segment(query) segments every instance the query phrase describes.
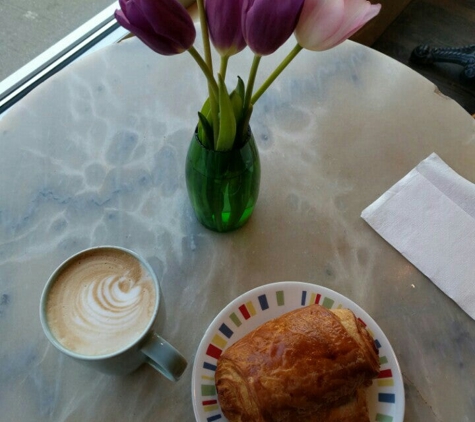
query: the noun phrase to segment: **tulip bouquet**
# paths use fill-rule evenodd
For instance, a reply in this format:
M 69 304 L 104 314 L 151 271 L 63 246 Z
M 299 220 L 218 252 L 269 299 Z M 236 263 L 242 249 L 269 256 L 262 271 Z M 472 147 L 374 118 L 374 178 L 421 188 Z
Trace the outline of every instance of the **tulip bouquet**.
M 186 183 L 191 205 L 199 221 L 208 228 L 220 232 L 227 232 L 242 226 L 252 214 L 259 193 L 260 173 L 259 156 L 249 124 L 254 105 L 266 90 L 303 48 L 318 51 L 328 49 L 344 41 L 380 12 L 380 5 L 373 5 L 365 0 L 196 0 L 203 42 L 201 52 L 195 47 L 196 29 L 188 10 L 177 0 L 119 0 L 120 8 L 115 14 L 119 23 L 134 34 L 153 50 L 161 55 L 174 55 L 187 51 L 202 70 L 208 87 L 208 96 L 198 114 L 198 124 L 189 147 L 186 160 Z M 262 86 L 254 90 L 257 72 L 262 58 L 275 52 L 295 33 L 296 45 L 283 60 L 267 77 Z M 234 89 L 229 91 L 225 81 L 229 60 L 248 46 L 254 54 L 246 81 L 239 77 Z M 220 57 L 219 69 L 215 69 L 211 52 L 211 43 Z
M 115 14 L 116 20 L 158 54 L 173 55 L 188 51 L 201 69 L 207 81 L 209 95 L 198 114 L 198 137 L 203 146 L 211 150 L 226 151 L 241 147 L 246 138 L 253 107 L 256 102 L 271 84 L 302 49 L 321 51 L 334 47 L 348 38 L 379 13 L 380 5 L 373 5 L 365 0 L 197 0 L 204 50 L 200 53 L 194 46 L 196 32 L 194 23 L 187 9 L 177 0 L 119 0 L 120 8 Z M 229 92 L 226 85 L 226 71 L 230 57 L 242 51 L 247 46 L 252 50 L 254 56 L 246 83 L 239 77 L 235 89 Z M 297 42 L 295 46 L 258 89 L 253 90 L 261 57 L 274 53 L 294 33 Z M 220 58 L 219 70 L 215 73 L 211 52 L 211 43 L 219 54 Z

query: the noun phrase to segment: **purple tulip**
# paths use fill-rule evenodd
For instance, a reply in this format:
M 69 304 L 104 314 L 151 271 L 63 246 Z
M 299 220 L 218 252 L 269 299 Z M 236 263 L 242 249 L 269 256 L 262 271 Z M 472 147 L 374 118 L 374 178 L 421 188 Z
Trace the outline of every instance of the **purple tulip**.
M 153 50 L 158 53 L 164 55 L 172 55 L 181 53 L 189 48 L 193 45 L 196 35 L 195 27 L 189 14 L 185 8 L 176 0 L 119 0 L 120 10 L 115 10 L 115 17 L 119 23 L 121 25 L 134 34 L 143 42 Z
M 246 44 L 242 33 L 241 22 L 241 13 L 243 0 L 206 0 L 205 4 L 208 26 L 211 40 L 218 53 L 222 56 L 230 56 L 239 52 L 245 48 Z
M 317 51 L 321 51 L 329 49 L 341 43 L 351 36 L 369 21 L 378 14 L 381 8 L 380 4 L 372 4 L 368 1 L 364 0 L 305 0 L 305 1 L 295 33 L 298 43 L 303 47 L 309 50 Z
M 297 24 L 304 0 L 244 0 L 242 12 L 242 26 L 244 38 L 253 52 L 258 55 L 269 55 L 276 51 L 292 34 Z

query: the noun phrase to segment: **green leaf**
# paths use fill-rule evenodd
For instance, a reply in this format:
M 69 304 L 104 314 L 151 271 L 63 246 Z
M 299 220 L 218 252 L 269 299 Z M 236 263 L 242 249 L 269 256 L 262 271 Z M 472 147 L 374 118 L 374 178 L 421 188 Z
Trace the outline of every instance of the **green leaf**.
M 211 102 L 209 96 L 204 103 L 202 107 L 201 112 L 198 112 L 199 119 L 198 126 L 198 137 L 204 146 L 210 149 L 214 149 L 214 140 L 213 123 L 211 106 Z
M 231 99 L 233 106 L 236 118 L 239 119 L 242 115 L 242 111 L 244 100 L 245 91 L 244 84 L 241 78 L 238 75 L 238 82 L 236 87 L 232 93 L 231 94 Z
M 247 110 L 244 110 L 245 89 L 245 85 L 242 79 L 238 75 L 238 80 L 237 85 L 235 89 L 231 95 L 231 100 L 235 111 L 236 123 L 236 136 L 235 143 L 238 147 L 242 145 L 243 139 L 245 139 L 247 132 L 243 134 L 243 127 L 245 123 L 245 119 L 247 114 Z M 240 104 L 238 98 L 235 97 L 240 97 Z M 239 108 L 239 114 L 237 111 Z
M 205 147 L 209 149 L 213 149 L 213 130 L 211 125 L 205 115 L 200 112 L 198 112 L 199 121 L 198 126 L 198 137 L 200 141 Z
M 243 81 L 238 75 L 238 82 L 235 90 L 236 90 L 240 97 L 244 100 L 245 94 L 245 86 Z
M 208 97 L 203 104 L 201 111 L 202 114 L 208 118 L 211 111 L 210 98 Z
M 219 132 L 216 144 L 216 150 L 224 151 L 232 149 L 236 133 L 236 121 L 232 103 L 223 79 L 220 74 L 219 77 Z
M 236 121 L 240 120 L 242 116 L 243 106 L 243 100 L 239 95 L 237 91 L 236 90 L 232 92 L 230 97 Z

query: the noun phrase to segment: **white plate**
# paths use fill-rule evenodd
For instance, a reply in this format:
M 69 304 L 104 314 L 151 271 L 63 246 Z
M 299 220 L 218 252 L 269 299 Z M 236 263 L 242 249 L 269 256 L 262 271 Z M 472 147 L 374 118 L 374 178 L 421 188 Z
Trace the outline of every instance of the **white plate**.
M 217 360 L 222 351 L 251 331 L 267 321 L 297 308 L 317 303 L 327 308 L 346 308 L 351 310 L 365 325 L 374 338 L 379 351 L 381 374 L 368 389 L 367 393 L 370 421 L 375 422 L 403 422 L 405 403 L 403 381 L 398 363 L 389 341 L 374 320 L 362 309 L 346 297 L 327 288 L 303 282 L 278 282 L 256 288 L 235 299 L 221 311 L 208 328 L 198 348 L 193 368 L 192 381 L 192 397 L 195 416 L 198 422 L 227 421 L 220 408 L 215 387 L 214 378 Z

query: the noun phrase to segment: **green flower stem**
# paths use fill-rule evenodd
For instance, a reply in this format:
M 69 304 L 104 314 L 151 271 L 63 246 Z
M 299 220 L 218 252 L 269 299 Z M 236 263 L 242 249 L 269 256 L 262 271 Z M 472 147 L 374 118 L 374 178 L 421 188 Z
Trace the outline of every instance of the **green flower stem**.
M 254 57 L 250 71 L 247 85 L 244 103 L 244 110 L 248 110 L 251 103 L 252 93 L 258 68 L 262 56 L 256 54 Z
M 229 57 L 230 56 L 224 55 L 226 56 L 221 56 L 220 71 L 221 72 L 219 72 L 223 79 L 225 79 Z
M 198 7 L 199 17 L 202 33 L 203 45 L 205 60 L 212 74 L 213 74 L 213 66 L 211 52 L 210 43 L 209 38 L 208 27 L 204 5 L 204 0 L 197 0 L 196 2 Z
M 297 55 L 303 48 L 303 47 L 297 44 L 293 49 L 276 68 L 252 97 L 251 102 L 254 105 L 260 97 L 282 72 Z
M 207 79 L 210 90 L 210 102 L 214 99 L 217 100 L 218 96 L 218 87 L 216 82 L 211 71 L 197 50 L 193 46 L 188 49 L 188 51 L 192 56 L 195 60 L 203 72 Z
M 216 81 L 213 77 L 213 64 L 209 36 L 208 26 L 204 4 L 204 0 L 196 0 L 198 9 L 202 35 L 205 60 L 212 77 L 214 84 L 208 77 L 208 86 L 210 102 L 211 114 L 214 137 L 213 143 L 216 143 L 219 131 L 219 117 L 218 94 Z
M 243 123 L 241 129 L 241 139 L 243 139 L 247 133 L 249 123 L 252 111 L 252 102 L 251 104 L 252 93 L 259 64 L 262 56 L 255 54 L 251 67 L 248 80 L 243 107 Z

